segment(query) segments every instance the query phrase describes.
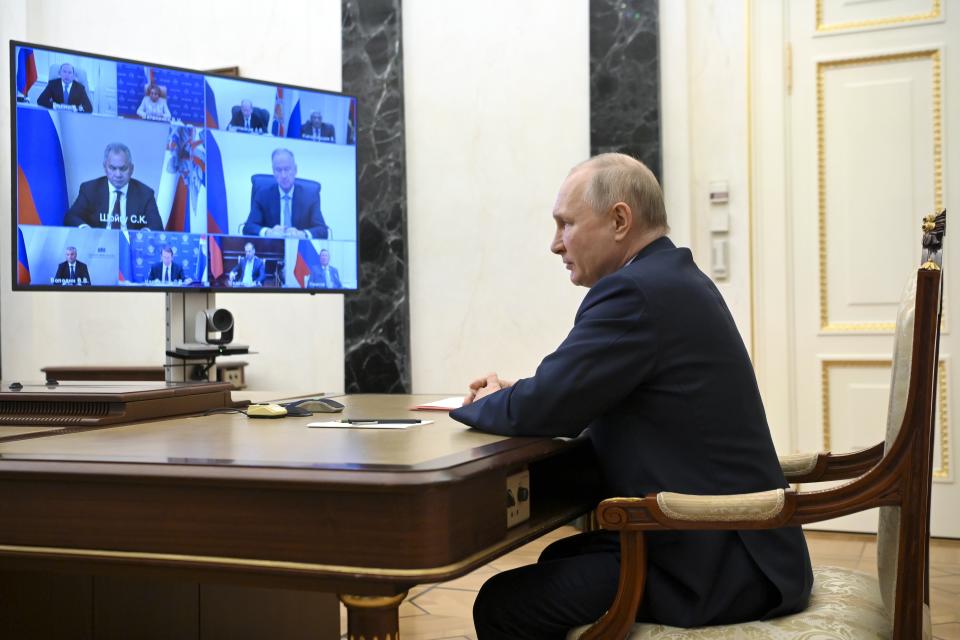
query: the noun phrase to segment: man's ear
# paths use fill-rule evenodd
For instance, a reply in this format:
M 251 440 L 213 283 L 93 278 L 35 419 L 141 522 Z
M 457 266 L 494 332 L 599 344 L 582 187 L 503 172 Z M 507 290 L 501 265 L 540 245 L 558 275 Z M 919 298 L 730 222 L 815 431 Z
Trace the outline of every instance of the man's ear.
M 632 229 L 634 222 L 633 213 L 629 205 L 623 202 L 618 202 L 613 207 L 610 214 L 614 227 L 615 239 L 621 240 L 627 237 Z

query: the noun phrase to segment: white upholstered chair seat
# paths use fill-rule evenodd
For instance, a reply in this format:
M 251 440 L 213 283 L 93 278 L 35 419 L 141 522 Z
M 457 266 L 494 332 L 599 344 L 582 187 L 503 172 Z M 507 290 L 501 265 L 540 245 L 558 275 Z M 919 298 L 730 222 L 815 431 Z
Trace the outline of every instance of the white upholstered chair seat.
M 629 640 L 866 640 L 880 640 L 890 638 L 891 628 L 876 578 L 847 569 L 832 567 L 814 567 L 815 581 L 808 608 L 803 612 L 775 619 L 742 624 L 695 628 L 678 628 L 655 624 L 636 624 L 628 637 Z M 585 626 L 572 630 L 566 640 L 576 640 L 589 627 Z M 929 609 L 925 609 L 924 637 L 929 638 Z

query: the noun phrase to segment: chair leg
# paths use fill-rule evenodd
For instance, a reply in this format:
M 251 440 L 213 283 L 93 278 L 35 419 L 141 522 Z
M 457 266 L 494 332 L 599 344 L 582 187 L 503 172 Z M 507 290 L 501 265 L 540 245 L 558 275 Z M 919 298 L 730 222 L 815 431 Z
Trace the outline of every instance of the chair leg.
M 633 625 L 642 599 L 646 573 L 646 562 L 645 539 L 642 532 L 634 531 L 620 531 L 621 563 L 618 591 L 612 606 L 600 620 L 582 634 L 581 640 L 621 640 L 626 637 Z

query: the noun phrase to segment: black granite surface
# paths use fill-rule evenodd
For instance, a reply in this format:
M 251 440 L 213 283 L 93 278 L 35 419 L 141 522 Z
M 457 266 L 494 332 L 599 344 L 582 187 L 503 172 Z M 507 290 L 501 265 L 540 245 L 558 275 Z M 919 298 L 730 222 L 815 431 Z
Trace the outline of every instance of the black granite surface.
M 661 173 L 660 98 L 658 0 L 590 0 L 590 73 L 591 155 L 613 151 L 629 154 L 643 161 L 660 179 Z
M 345 380 L 347 393 L 407 393 L 411 391 L 406 212 L 405 149 L 400 0 L 344 0 L 342 4 L 343 92 L 358 96 L 359 212 L 359 292 L 345 296 Z

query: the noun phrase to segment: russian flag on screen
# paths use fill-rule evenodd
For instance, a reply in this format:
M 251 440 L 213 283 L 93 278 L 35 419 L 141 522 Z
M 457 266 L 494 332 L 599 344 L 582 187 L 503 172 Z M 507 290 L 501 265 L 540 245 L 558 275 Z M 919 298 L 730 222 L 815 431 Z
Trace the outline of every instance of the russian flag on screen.
M 222 238 L 219 236 L 209 236 L 209 254 L 210 274 L 213 280 L 220 278 L 223 275 L 224 271 L 222 247 L 221 242 Z
M 213 136 L 208 130 L 205 134 L 206 140 L 206 172 L 207 232 L 224 234 L 229 233 L 229 224 L 226 191 L 222 160 L 219 148 Z
M 297 257 L 294 269 L 294 274 L 301 287 L 305 287 L 306 278 L 311 272 L 312 268 L 318 268 L 320 262 L 318 253 L 311 240 L 300 240 L 298 243 Z
M 69 205 L 67 192 L 64 161 L 58 128 L 56 124 L 57 112 L 32 108 L 17 108 L 17 155 L 18 223 L 23 224 L 39 224 L 51 226 L 62 226 L 65 213 Z
M 189 211 L 190 191 L 186 183 L 185 179 L 182 175 L 177 178 L 175 194 L 169 218 L 165 227 L 166 231 L 176 231 L 189 233 L 191 229 Z
M 118 280 L 120 283 L 133 281 L 133 271 L 131 263 L 131 249 L 129 239 L 129 232 L 125 230 L 119 233 L 118 256 L 119 261 Z
M 16 87 L 18 92 L 25 96 L 38 78 L 34 53 L 32 49 L 26 48 L 21 48 L 18 53 Z
M 292 110 L 288 123 L 287 132 L 286 136 L 289 138 L 295 138 L 299 139 L 301 136 L 301 104 L 298 99 Z
M 28 256 L 26 249 L 22 231 L 18 227 L 17 232 L 18 236 L 17 241 L 17 283 L 21 285 L 26 285 L 30 284 L 31 280 Z
M 205 126 L 208 128 L 219 129 L 217 110 L 214 93 L 209 83 L 205 81 Z

